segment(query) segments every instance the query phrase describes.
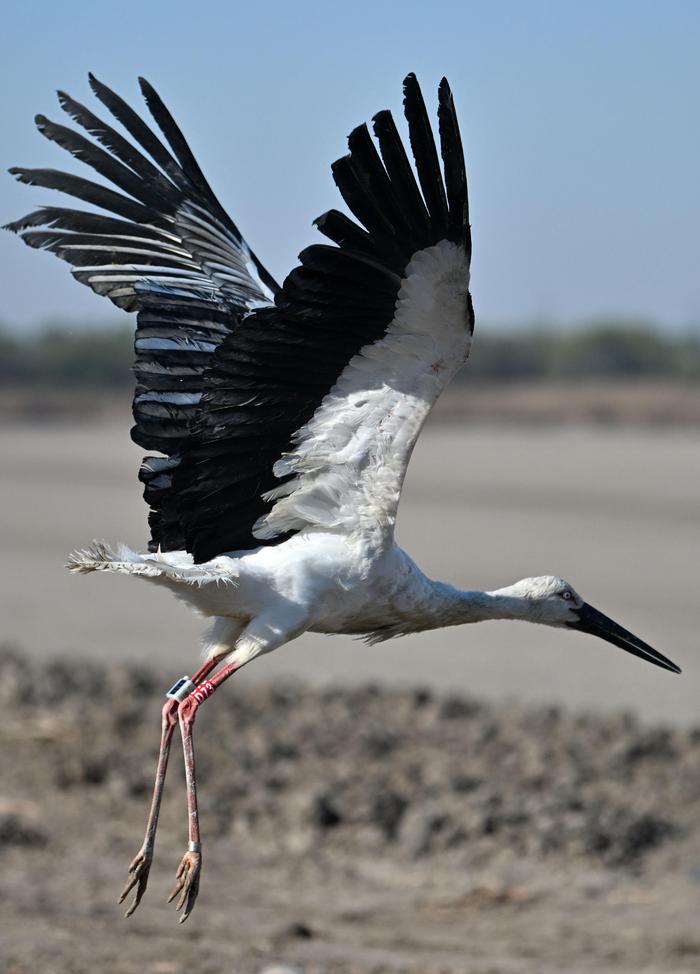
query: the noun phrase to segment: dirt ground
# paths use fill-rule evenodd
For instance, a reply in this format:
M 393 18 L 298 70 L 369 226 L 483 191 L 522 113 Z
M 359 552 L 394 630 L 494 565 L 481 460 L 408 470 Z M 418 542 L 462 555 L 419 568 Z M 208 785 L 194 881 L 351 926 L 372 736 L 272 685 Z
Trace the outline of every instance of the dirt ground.
M 155 672 L 129 663 L 108 668 L 64 659 L 40 666 L 7 649 L 0 657 L 0 761 L 0 970 L 6 974 L 181 974 L 258 974 L 282 969 L 300 974 L 571 974 L 643 971 L 686 974 L 700 970 L 700 729 L 668 729 L 641 724 L 627 714 L 599 717 L 553 708 L 522 709 L 418 689 L 392 691 L 372 686 L 336 689 L 228 684 L 200 711 L 196 727 L 204 853 L 203 887 L 193 915 L 183 927 L 165 900 L 186 841 L 185 799 L 179 749 L 174 751 L 150 887 L 136 915 L 125 921 L 116 902 L 130 860 L 140 845 L 150 789 L 163 688 Z

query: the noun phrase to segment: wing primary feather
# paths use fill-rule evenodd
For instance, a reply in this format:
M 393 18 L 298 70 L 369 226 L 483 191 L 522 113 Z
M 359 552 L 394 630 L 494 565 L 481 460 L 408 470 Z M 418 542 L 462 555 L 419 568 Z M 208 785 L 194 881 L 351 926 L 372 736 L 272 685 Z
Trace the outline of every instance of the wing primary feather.
M 376 239 L 387 260 L 401 272 L 408 260 L 396 244 L 397 235 L 395 228 L 390 221 L 380 201 L 375 198 L 367 181 L 356 167 L 350 154 L 335 161 L 331 167 L 333 178 L 346 203 L 355 216 L 367 229 L 371 236 Z
M 33 186 L 56 190 L 112 212 L 131 221 L 159 226 L 168 226 L 168 221 L 155 210 L 112 190 L 84 178 L 50 169 L 32 169 L 20 167 L 12 167 L 7 171 L 21 182 Z
M 90 85 L 95 95 L 110 111 L 138 143 L 164 171 L 168 176 L 180 189 L 184 190 L 188 189 L 188 182 L 176 160 L 152 131 L 129 105 L 118 95 L 90 73 L 89 78 Z
M 404 109 L 409 129 L 409 137 L 415 161 L 422 192 L 438 239 L 446 237 L 448 228 L 448 213 L 444 187 L 436 148 L 425 103 L 416 77 L 412 72 L 404 79 Z
M 178 125 L 154 88 L 145 78 L 141 77 L 139 81 L 142 93 L 152 115 L 168 142 L 179 162 L 185 175 L 195 189 L 199 191 L 216 215 L 248 253 L 262 281 L 274 294 L 280 290 L 280 286 L 244 241 L 238 228 L 221 204 L 203 174 Z
M 439 101 L 438 110 L 439 132 L 449 213 L 450 237 L 454 242 L 464 242 L 468 254 L 471 254 L 471 240 L 469 220 L 468 185 L 461 137 L 453 97 L 447 79 L 443 77 L 439 85 L 438 96 Z
M 406 152 L 392 116 L 388 110 L 382 110 L 373 117 L 373 130 L 379 144 L 381 156 L 405 217 L 410 223 L 421 246 L 427 246 L 431 241 L 430 218 L 424 201 L 419 190 Z
M 70 128 L 52 122 L 43 115 L 37 115 L 35 119 L 36 126 L 40 133 L 63 148 L 81 162 L 90 166 L 120 189 L 147 205 L 161 205 L 165 202 L 168 209 L 172 209 L 172 201 L 167 201 L 158 193 L 154 199 L 153 189 L 135 172 L 101 148 Z
M 99 141 L 123 163 L 128 166 L 144 180 L 155 188 L 165 197 L 175 200 L 177 191 L 173 183 L 169 181 L 159 169 L 118 132 L 87 108 L 63 91 L 59 90 L 57 96 L 62 109 L 83 128 Z
M 238 229 L 226 213 L 211 189 L 178 125 L 154 88 L 145 78 L 139 78 L 139 84 L 148 108 L 169 144 L 185 174 L 192 184 L 215 208 L 219 217 L 234 234 L 239 242 L 242 238 Z
M 84 233 L 94 233 L 98 234 L 111 233 L 117 237 L 126 236 L 137 236 L 151 239 L 155 237 L 164 243 L 179 244 L 179 238 L 173 234 L 151 225 L 144 226 L 127 220 L 122 220 L 102 214 L 62 207 L 43 207 L 3 227 L 16 233 L 38 227 L 44 227 Z
M 153 86 L 144 78 L 140 77 L 139 83 L 143 96 L 152 115 L 169 144 L 183 170 L 191 182 L 208 198 L 213 198 L 214 194 L 195 158 L 181 130 Z
M 362 177 L 371 195 L 394 229 L 394 233 L 401 238 L 409 238 L 409 259 L 415 247 L 410 239 L 410 227 L 376 147 L 370 135 L 366 123 L 353 129 L 348 138 L 348 144 L 353 167 Z

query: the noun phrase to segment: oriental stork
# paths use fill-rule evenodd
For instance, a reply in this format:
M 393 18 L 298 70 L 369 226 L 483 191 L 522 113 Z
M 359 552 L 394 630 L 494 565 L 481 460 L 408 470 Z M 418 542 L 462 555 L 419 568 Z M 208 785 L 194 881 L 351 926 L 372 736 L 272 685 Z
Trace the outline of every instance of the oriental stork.
M 552 576 L 528 578 L 494 591 L 464 591 L 427 577 L 395 541 L 394 530 L 401 489 L 414 444 L 435 401 L 469 355 L 474 321 L 469 285 L 471 242 L 465 164 L 452 94 L 445 78 L 438 89 L 439 156 L 416 76 L 404 80 L 404 103 L 413 167 L 390 112 L 381 110 L 373 119 L 374 140 L 365 124 L 349 135 L 349 152 L 332 165 L 333 178 L 355 220 L 333 208 L 314 222 L 329 243 L 307 247 L 281 287 L 264 267 L 215 196 L 171 114 L 149 82 L 140 80 L 141 91 L 163 139 L 117 94 L 90 75 L 91 90 L 124 131 L 61 91 L 59 105 L 88 135 L 38 115 L 38 131 L 92 168 L 115 188 L 55 169 L 10 169 L 22 183 L 66 193 L 89 205 L 89 210 L 46 205 L 7 226 L 32 247 L 49 250 L 72 265 L 74 278 L 136 315 L 133 440 L 148 451 L 139 473 L 149 510 L 150 542 L 146 553 L 96 542 L 70 556 L 68 567 L 75 572 L 107 571 L 134 575 L 168 588 L 211 622 L 200 668 L 171 687 L 162 711 L 160 753 L 144 844 L 131 864 L 121 903 L 133 889 L 132 915 L 146 890 L 171 739 L 179 724 L 184 749 L 190 838 L 172 895 L 186 920 L 198 895 L 202 862 L 192 731 L 197 709 L 226 679 L 248 662 L 308 632 L 356 634 L 373 643 L 415 632 L 490 619 L 516 619 L 590 633 L 667 670 L 680 672 L 672 661 L 586 603 L 566 580 Z

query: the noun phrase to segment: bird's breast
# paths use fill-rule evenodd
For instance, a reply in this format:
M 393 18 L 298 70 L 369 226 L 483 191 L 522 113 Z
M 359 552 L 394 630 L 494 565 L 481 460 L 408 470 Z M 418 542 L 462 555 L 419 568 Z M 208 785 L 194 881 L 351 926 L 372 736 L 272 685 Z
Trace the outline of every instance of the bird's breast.
M 375 632 L 386 627 L 406 626 L 408 631 L 418 626 L 424 577 L 411 561 L 397 548 L 388 555 L 361 572 L 347 571 L 332 581 L 315 604 L 310 630 L 319 632 L 354 634 Z

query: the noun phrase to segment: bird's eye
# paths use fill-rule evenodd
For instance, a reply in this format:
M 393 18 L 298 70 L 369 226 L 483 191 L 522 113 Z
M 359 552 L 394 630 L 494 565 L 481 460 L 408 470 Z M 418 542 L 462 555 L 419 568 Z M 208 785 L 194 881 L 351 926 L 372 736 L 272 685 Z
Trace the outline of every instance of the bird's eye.
M 568 601 L 572 600 L 573 598 L 573 593 L 569 590 L 567 589 L 560 593 L 562 598 Z

